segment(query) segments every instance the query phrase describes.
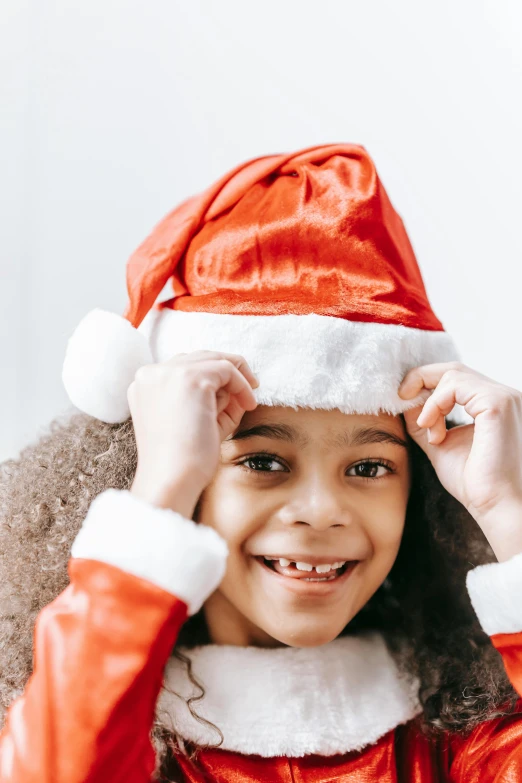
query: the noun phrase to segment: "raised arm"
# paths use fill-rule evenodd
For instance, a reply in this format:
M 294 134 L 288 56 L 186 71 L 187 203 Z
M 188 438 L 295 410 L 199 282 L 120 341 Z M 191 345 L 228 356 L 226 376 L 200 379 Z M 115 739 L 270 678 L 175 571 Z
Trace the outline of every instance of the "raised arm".
M 70 585 L 39 614 L 35 625 L 33 673 L 22 695 L 11 704 L 0 738 L 0 783 L 149 783 L 155 766 L 155 755 L 150 736 L 157 699 L 161 688 L 164 668 L 185 618 L 197 611 L 223 578 L 228 550 L 225 541 L 211 528 L 198 524 L 169 509 L 158 508 L 125 491 L 108 489 L 93 500 L 81 530 L 74 541 L 68 566 Z
M 140 367 L 127 392 L 136 438 L 138 464 L 131 491 L 108 489 L 94 500 L 72 548 L 69 566 L 70 586 L 38 615 L 35 631 L 34 670 L 23 695 L 11 706 L 0 740 L 0 783 L 148 783 L 156 765 L 150 735 L 165 664 L 186 615 L 195 613 L 223 579 L 228 548 L 226 542 L 210 527 L 196 524 L 191 518 L 201 493 L 212 479 L 219 461 L 221 442 L 237 427 L 245 411 L 257 407 L 252 387 L 259 384 L 243 357 L 219 352 L 201 351 L 177 355 L 167 362 Z
M 479 566 L 467 573 L 467 586 L 473 606 L 483 629 L 490 636 L 492 643 L 502 656 L 507 674 L 513 686 L 521 698 L 513 715 L 488 721 L 479 726 L 465 739 L 456 739 L 453 743 L 453 755 L 450 771 L 450 780 L 458 783 L 522 783 L 522 554 L 518 554 L 503 562 Z

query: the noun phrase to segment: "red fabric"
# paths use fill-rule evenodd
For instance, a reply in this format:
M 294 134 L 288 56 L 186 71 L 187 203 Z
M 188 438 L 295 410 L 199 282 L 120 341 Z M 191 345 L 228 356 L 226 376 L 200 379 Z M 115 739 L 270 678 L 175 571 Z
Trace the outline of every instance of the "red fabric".
M 0 783 L 135 783 L 149 780 L 155 763 L 154 752 L 148 736 L 153 719 L 155 701 L 162 684 L 162 671 L 180 628 L 187 617 L 187 605 L 155 585 L 102 562 L 72 558 L 69 562 L 70 585 L 39 613 L 35 627 L 34 671 L 22 696 L 11 705 L 0 739 Z
M 156 702 L 161 686 L 164 667 L 187 613 L 186 604 L 149 582 L 101 562 L 72 558 L 69 563 L 70 584 L 59 597 L 40 612 L 35 629 L 35 670 L 23 693 L 11 706 L 0 739 L 0 783 L 151 783 L 155 762 L 150 736 Z M 431 742 L 421 735 L 414 720 L 393 730 L 363 751 L 328 757 L 313 755 L 298 758 L 246 756 L 222 750 L 205 750 L 200 756 L 200 771 L 180 757 L 183 779 L 189 783 L 254 783 L 279 781 L 287 783 L 326 783 L 337 779 L 358 783 L 522 783 L 522 698 L 517 714 L 484 722 L 467 737 L 447 736 Z M 511 681 L 520 693 L 522 678 L 522 633 L 496 635 L 491 639 L 504 658 Z
M 443 326 L 432 311 L 415 255 L 401 219 L 391 204 L 371 158 L 363 146 L 353 144 L 320 145 L 291 153 L 254 158 L 235 168 L 203 192 L 188 199 L 167 215 L 132 255 L 127 264 L 129 303 L 124 315 L 137 328 L 171 277 L 175 297 L 158 306 L 191 311 L 253 315 L 305 314 L 314 313 L 352 320 L 396 324 L 428 330 L 443 331 Z

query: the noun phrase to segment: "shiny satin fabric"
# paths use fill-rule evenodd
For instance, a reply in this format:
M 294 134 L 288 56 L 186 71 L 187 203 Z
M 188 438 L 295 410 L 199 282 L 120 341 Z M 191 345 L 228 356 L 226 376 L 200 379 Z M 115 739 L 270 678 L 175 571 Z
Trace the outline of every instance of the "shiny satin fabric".
M 0 783 L 152 783 L 155 759 L 150 735 L 165 665 L 188 613 L 186 603 L 146 580 L 99 561 L 71 557 L 69 564 L 70 585 L 39 614 L 35 630 L 35 669 L 23 693 L 12 704 L 0 736 Z M 284 781 L 290 783 L 323 783 L 342 780 L 362 783 L 522 783 L 522 698 L 517 713 L 482 723 L 467 737 L 443 735 L 435 743 L 421 734 L 414 721 L 398 727 L 362 751 L 327 757 L 312 755 L 294 759 L 245 756 L 222 750 L 204 750 L 200 757 L 201 772 L 179 757 L 184 782 L 193 783 Z M 522 633 L 491 636 L 506 665 L 506 670 L 519 694 L 522 689 Z
M 344 780 L 348 783 L 521 783 L 522 776 L 522 699 L 517 713 L 509 717 L 487 722 L 477 729 L 467 738 L 445 735 L 434 741 L 423 735 L 414 721 L 397 728 L 363 751 L 328 757 L 312 755 L 297 759 L 280 758 L 272 759 L 237 754 L 218 750 L 207 750 L 200 755 L 199 770 L 185 760 L 180 764 L 184 780 L 193 783 L 215 782 L 242 783 L 327 783 Z M 522 635 L 518 634 L 521 646 Z
M 199 763 L 199 770 L 185 760 L 181 764 L 184 780 L 196 783 L 207 781 L 226 781 L 232 783 L 298 783 L 325 783 L 329 781 L 346 781 L 351 783 L 393 783 L 409 781 L 413 783 L 433 783 L 447 779 L 438 775 L 438 767 L 442 768 L 444 760 L 439 761 L 427 742 L 420 737 L 414 742 L 417 732 L 410 726 L 397 732 L 392 731 L 363 753 L 355 752 L 327 757 L 313 755 L 293 759 L 281 757 L 273 759 L 256 756 L 242 756 L 230 752 L 215 750 L 202 752 Z
M 444 331 L 441 323 L 432 311 L 414 252 L 400 216 L 392 206 L 372 160 L 364 146 L 351 144 L 313 146 L 293 153 L 256 158 L 236 167 L 200 194 L 184 201 L 163 219 L 129 259 L 127 266 L 128 306 L 124 315 L 137 328 L 170 278 L 175 296 L 157 306 L 189 311 L 251 315 L 316 314 L 333 316 L 350 320 L 398 324 L 426 330 Z
M 154 752 L 149 737 L 157 695 L 162 683 L 162 672 L 174 640 L 187 616 L 187 605 L 156 585 L 99 561 L 70 558 L 68 567 L 70 585 L 39 613 L 35 626 L 34 647 L 34 670 L 22 694 L 10 707 L 0 738 L 0 783 L 11 783 L 148 783 L 155 763 Z

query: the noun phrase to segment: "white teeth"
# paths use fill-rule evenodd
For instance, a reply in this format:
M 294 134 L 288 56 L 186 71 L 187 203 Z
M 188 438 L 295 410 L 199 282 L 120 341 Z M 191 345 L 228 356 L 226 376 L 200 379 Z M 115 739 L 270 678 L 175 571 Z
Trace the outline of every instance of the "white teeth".
M 320 564 L 315 567 L 316 573 L 327 573 L 332 570 L 336 570 L 342 567 L 347 561 L 339 561 L 329 564 Z M 270 561 L 278 561 L 282 567 L 288 567 L 292 561 L 286 558 L 278 558 L 266 557 L 263 559 Z M 314 566 L 311 564 L 304 562 L 296 562 L 295 564 L 297 569 L 303 571 L 310 571 L 314 570 Z
M 295 563 L 297 569 L 303 571 L 312 571 L 314 567 L 313 565 L 307 563 L 301 562 L 296 562 L 296 565 Z

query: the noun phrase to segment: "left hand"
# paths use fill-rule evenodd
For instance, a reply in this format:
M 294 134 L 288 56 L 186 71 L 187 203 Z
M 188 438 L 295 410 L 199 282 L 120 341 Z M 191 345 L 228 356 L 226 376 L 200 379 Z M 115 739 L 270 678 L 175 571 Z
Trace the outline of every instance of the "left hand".
M 518 543 L 513 545 L 522 552 L 522 392 L 501 384 L 459 362 L 449 362 L 425 365 L 409 370 L 399 388 L 399 396 L 404 399 L 414 398 L 424 388 L 434 390 L 424 404 L 403 413 L 409 435 L 427 454 L 443 487 L 458 500 L 476 520 L 488 537 L 509 516 L 514 527 Z M 475 422 L 447 430 L 444 417 L 450 413 L 456 403 L 462 405 Z

